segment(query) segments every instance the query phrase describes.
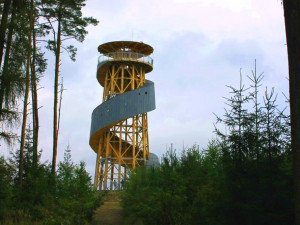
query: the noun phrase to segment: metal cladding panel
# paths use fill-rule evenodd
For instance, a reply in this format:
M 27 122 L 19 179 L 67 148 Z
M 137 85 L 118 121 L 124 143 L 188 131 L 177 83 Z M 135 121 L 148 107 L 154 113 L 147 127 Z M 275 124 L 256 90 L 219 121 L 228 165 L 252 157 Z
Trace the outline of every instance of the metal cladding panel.
M 121 120 L 154 110 L 155 108 L 155 100 L 154 83 L 151 81 L 147 80 L 143 87 L 130 91 L 124 93 L 116 96 L 102 103 L 102 104 L 95 108 L 92 114 L 92 118 L 90 134 L 90 138 L 102 129 Z

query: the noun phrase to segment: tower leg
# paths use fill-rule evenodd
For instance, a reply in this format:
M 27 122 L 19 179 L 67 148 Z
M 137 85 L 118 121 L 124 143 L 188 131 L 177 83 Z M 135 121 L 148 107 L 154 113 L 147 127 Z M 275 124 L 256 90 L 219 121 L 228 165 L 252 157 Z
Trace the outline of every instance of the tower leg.
M 116 187 L 113 185 L 115 184 L 114 177 L 114 164 L 115 163 L 111 162 L 111 168 L 110 172 L 111 170 L 110 184 L 110 190 L 114 190 Z
M 100 170 L 100 176 L 99 189 L 102 190 L 103 190 L 103 178 L 104 180 L 103 174 L 103 170 L 104 172 L 103 167 L 103 162 L 101 162 L 100 167 L 101 167 Z
M 97 189 L 98 189 L 99 185 L 99 175 L 100 177 L 99 171 L 99 167 L 101 163 L 102 146 L 103 144 L 103 136 L 101 136 L 99 142 L 97 155 L 96 162 L 95 174 L 94 183 L 94 188 Z

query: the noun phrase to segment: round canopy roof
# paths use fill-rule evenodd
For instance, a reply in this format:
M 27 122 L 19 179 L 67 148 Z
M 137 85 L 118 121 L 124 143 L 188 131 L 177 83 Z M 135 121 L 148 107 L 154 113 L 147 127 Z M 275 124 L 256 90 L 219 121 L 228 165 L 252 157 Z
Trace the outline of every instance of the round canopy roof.
M 103 54 L 109 53 L 112 52 L 127 51 L 139 53 L 146 55 L 149 55 L 153 53 L 153 48 L 149 45 L 146 44 L 142 42 L 126 41 L 116 41 L 112 42 L 108 42 L 103 44 L 98 47 L 98 51 Z

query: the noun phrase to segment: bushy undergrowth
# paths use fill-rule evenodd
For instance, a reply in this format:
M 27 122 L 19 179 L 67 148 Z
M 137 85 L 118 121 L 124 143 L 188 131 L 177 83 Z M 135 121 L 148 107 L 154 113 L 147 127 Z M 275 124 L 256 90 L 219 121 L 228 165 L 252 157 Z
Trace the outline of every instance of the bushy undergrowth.
M 148 169 L 144 167 L 138 169 L 131 174 L 129 182 L 126 185 L 126 191 L 122 197 L 123 210 L 125 218 L 126 224 L 153 224 L 216 224 L 214 220 L 216 214 L 218 218 L 222 212 L 222 208 L 220 199 L 223 198 L 222 193 L 220 189 L 224 180 L 224 175 L 221 169 L 219 149 L 212 143 L 208 151 L 204 154 L 199 151 L 195 146 L 184 152 L 181 157 L 177 158 L 174 151 L 167 152 L 163 159 L 160 167 Z
M 94 209 L 101 205 L 101 195 L 96 195 L 91 182 L 91 178 L 85 169 L 85 163 L 81 161 L 79 165 L 72 163 L 70 150 L 66 149 L 64 160 L 59 163 L 56 177 L 51 176 L 51 166 L 46 163 L 39 163 L 35 166 L 32 161 L 32 153 L 30 149 L 26 149 L 24 161 L 24 172 L 21 188 L 17 175 L 18 155 L 14 155 L 9 160 L 5 160 L 2 156 L 0 159 L 0 217 L 0 224 L 88 224 L 92 217 Z
M 242 167 L 236 167 L 233 161 L 225 156 L 220 146 L 216 142 L 212 142 L 205 151 L 201 151 L 195 146 L 185 151 L 180 157 L 176 157 L 174 151 L 170 151 L 164 156 L 160 167 L 148 169 L 144 167 L 139 168 L 132 173 L 126 185 L 126 190 L 122 197 L 123 212 L 125 224 L 166 225 L 182 224 L 197 225 L 247 224 L 252 225 L 278 224 L 293 225 L 292 180 L 291 161 L 290 156 L 285 155 L 278 159 L 274 169 L 268 168 L 267 159 L 261 159 L 260 163 L 250 159 L 244 160 Z

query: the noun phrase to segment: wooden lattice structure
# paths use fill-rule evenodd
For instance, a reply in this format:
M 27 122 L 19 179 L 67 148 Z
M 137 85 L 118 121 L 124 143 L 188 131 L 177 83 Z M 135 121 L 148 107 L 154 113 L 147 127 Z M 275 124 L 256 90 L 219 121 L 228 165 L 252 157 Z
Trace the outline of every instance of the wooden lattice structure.
M 143 43 L 137 42 L 120 41 L 107 43 L 101 45 L 97 48 L 101 54 L 98 61 L 97 78 L 99 82 L 104 88 L 102 102 L 94 111 L 92 117 L 92 123 L 90 141 L 90 145 L 97 155 L 96 164 L 94 186 L 100 190 L 113 190 L 120 189 L 128 174 L 128 170 L 134 169 L 137 165 L 144 165 L 149 157 L 148 123 L 147 112 L 155 109 L 154 88 L 154 83 L 145 78 L 146 73 L 152 71 L 153 65 L 153 61 L 149 56 L 153 51 L 152 47 Z

